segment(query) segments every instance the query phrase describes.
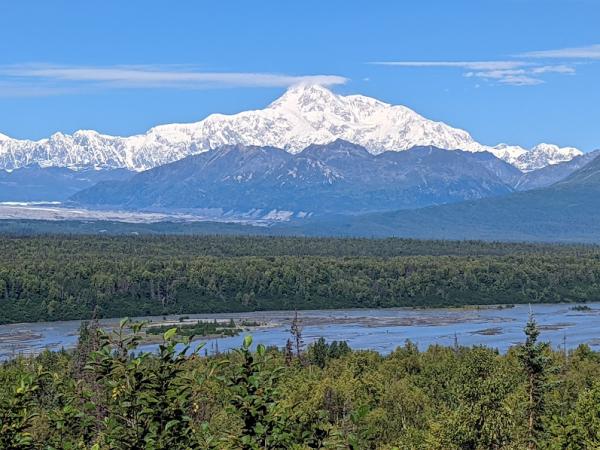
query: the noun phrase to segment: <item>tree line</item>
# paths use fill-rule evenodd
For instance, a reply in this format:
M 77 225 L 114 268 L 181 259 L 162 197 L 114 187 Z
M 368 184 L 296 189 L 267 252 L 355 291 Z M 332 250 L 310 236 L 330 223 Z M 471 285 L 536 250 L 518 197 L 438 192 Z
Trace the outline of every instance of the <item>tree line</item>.
M 147 237 L 37 236 L 37 237 L 0 237 L 0 323 L 88 318 L 172 314 L 224 312 L 276 309 L 311 309 L 363 307 L 421 307 L 552 302 L 585 302 L 600 299 L 600 252 L 597 247 L 438 241 L 248 237 Z

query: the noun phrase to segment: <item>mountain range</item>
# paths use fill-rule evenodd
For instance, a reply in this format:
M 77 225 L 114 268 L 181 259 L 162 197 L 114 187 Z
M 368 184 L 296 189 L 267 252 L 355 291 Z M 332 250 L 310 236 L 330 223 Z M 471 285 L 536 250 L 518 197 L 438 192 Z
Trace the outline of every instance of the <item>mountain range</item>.
M 104 181 L 74 195 L 71 200 L 86 206 L 109 208 L 161 211 L 200 211 L 205 214 L 209 211 L 218 216 L 283 217 L 305 217 L 317 214 L 357 214 L 367 212 L 415 208 L 509 194 L 523 175 L 518 169 L 486 152 L 448 151 L 434 147 L 418 147 L 402 152 L 385 152 L 374 155 L 361 146 L 340 140 L 327 144 L 313 144 L 295 155 L 275 147 L 226 146 L 145 171 L 123 181 Z
M 119 137 L 103 135 L 93 131 L 79 131 L 71 135 L 56 134 L 39 142 L 16 140 L 0 134 L 0 202 L 29 201 L 62 201 L 77 217 L 116 216 L 110 212 L 144 215 L 165 215 L 176 220 L 210 220 L 262 225 L 261 233 L 396 236 L 429 238 L 578 241 L 600 242 L 600 150 L 584 154 L 575 148 L 540 144 L 527 151 L 519 146 L 500 144 L 493 147 L 476 142 L 466 131 L 424 118 L 410 109 L 358 95 L 341 96 L 319 86 L 304 85 L 293 87 L 264 109 L 231 115 L 214 114 L 197 123 L 158 126 L 139 136 Z M 19 212 L 7 204 L 9 217 L 18 217 Z M 44 206 L 34 216 L 44 218 Z
M 13 139 L 0 133 L 0 170 L 12 170 L 36 164 L 42 167 L 64 167 L 76 170 L 87 169 L 123 169 L 142 171 L 227 145 L 273 147 L 283 149 L 292 154 L 297 153 L 312 144 L 324 144 L 340 139 L 360 145 L 373 155 L 389 151 L 402 151 L 418 146 L 432 146 L 443 149 L 476 152 L 488 151 L 524 172 L 570 160 L 582 153 L 575 148 L 541 144 L 527 150 L 519 146 L 502 144 L 493 147 L 479 143 L 466 131 L 427 119 L 405 106 L 393 105 L 362 95 L 338 95 L 323 87 L 315 85 L 299 85 L 291 88 L 282 96 L 262 110 L 247 111 L 232 115 L 213 114 L 198 123 L 161 125 L 153 128 L 144 134 L 127 137 L 111 136 L 88 130 L 78 131 L 71 135 L 56 133 L 48 138 L 37 141 Z
M 578 156 L 570 161 L 524 173 L 488 152 L 448 151 L 434 147 L 417 147 L 401 152 L 388 151 L 374 155 L 361 146 L 340 139 L 328 144 L 314 144 L 293 155 L 279 148 L 235 145 L 212 150 L 118 180 L 102 181 L 73 195 L 71 199 L 76 205 L 93 208 L 163 212 L 196 213 L 216 219 L 243 218 L 270 220 L 286 220 L 327 215 L 353 215 L 411 209 L 490 198 L 496 201 L 513 193 L 548 187 L 568 178 L 595 160 L 600 151 Z

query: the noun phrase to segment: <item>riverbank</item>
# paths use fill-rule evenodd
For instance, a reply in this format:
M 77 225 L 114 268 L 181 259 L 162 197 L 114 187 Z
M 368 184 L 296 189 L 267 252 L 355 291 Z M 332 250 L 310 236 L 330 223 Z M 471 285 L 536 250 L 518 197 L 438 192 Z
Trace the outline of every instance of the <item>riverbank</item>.
M 511 308 L 461 308 L 415 309 L 408 308 L 321 310 L 297 311 L 306 345 L 323 336 L 327 341 L 346 340 L 354 349 L 371 349 L 383 354 L 388 353 L 409 339 L 423 349 L 431 345 L 486 345 L 503 351 L 522 341 L 522 331 L 530 310 L 528 305 L 516 305 Z M 574 310 L 572 304 L 554 304 L 532 305 L 531 309 L 539 323 L 542 339 L 549 341 L 554 347 L 562 346 L 566 337 L 568 347 L 573 348 L 584 343 L 600 350 L 600 302 L 585 305 L 590 309 Z M 229 337 L 211 336 L 196 338 L 194 345 L 202 343 L 210 354 L 215 346 L 221 351 L 238 348 L 246 334 L 252 334 L 256 343 L 283 347 L 290 336 L 290 327 L 295 313 L 290 311 L 263 311 L 247 313 L 187 315 L 186 321 L 254 321 L 262 325 Z M 77 342 L 77 334 L 81 321 L 68 321 L 5 325 L 0 326 L 0 359 L 8 359 L 19 354 L 39 353 L 45 349 L 55 350 L 73 348 Z M 135 317 L 131 320 L 149 320 L 151 324 L 176 325 L 182 316 Z M 119 325 L 119 319 L 104 319 L 99 322 L 103 328 L 113 329 Z M 152 351 L 158 346 L 156 340 L 141 344 L 141 350 Z

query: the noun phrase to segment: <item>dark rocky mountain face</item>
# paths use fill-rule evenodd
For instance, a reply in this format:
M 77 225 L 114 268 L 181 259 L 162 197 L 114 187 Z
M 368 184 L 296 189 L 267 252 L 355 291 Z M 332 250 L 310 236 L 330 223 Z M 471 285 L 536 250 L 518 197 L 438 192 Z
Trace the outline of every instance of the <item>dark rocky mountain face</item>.
M 124 181 L 135 174 L 125 169 L 95 170 L 90 169 L 77 171 L 66 168 L 51 167 L 43 168 L 37 165 L 33 165 L 10 171 L 0 170 L 0 201 L 4 202 L 13 201 L 23 202 L 42 201 L 64 201 L 77 192 L 90 187 L 100 181 L 110 180 L 115 181 Z
M 508 194 L 514 191 L 511 187 L 522 174 L 519 170 L 490 154 L 443 150 L 432 147 L 417 147 L 403 152 L 387 152 L 374 156 L 363 147 L 339 140 L 325 145 L 312 145 L 295 155 L 273 147 L 227 146 L 146 171 L 122 182 L 102 182 L 73 196 L 72 201 L 86 205 L 135 209 L 178 210 L 218 210 L 223 213 L 266 215 L 273 211 L 286 212 L 289 217 L 303 217 L 314 214 L 342 213 L 346 214 L 414 208 Z

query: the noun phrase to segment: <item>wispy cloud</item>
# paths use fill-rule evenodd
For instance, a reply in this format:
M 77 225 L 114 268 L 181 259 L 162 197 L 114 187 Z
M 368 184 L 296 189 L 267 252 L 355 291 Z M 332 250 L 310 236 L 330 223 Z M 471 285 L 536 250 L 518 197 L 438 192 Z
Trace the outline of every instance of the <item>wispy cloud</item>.
M 42 97 L 76 93 L 81 92 L 81 88 L 73 86 L 60 86 L 44 83 L 38 83 L 38 84 L 12 80 L 8 81 L 1 80 L 0 83 L 0 98 L 21 97 Z
M 519 54 L 516 56 L 526 58 L 545 58 L 552 59 L 556 58 L 561 59 L 600 59 L 600 44 L 586 46 L 566 48 L 527 52 Z
M 345 77 L 334 75 L 294 75 L 274 73 L 236 72 L 207 72 L 181 66 L 123 66 L 99 67 L 65 66 L 28 64 L 22 65 L 0 66 L 0 96 L 29 96 L 62 94 L 72 92 L 80 92 L 86 89 L 146 89 L 150 88 L 171 89 L 204 89 L 246 87 L 286 87 L 298 84 L 340 85 L 348 82 Z
M 475 77 L 487 80 L 493 80 L 503 84 L 518 86 L 528 86 L 542 84 L 544 81 L 538 78 L 528 75 L 529 72 L 523 69 L 513 69 L 509 70 L 494 70 L 474 72 L 468 72 L 463 75 L 466 77 Z
M 536 61 L 526 60 L 490 60 L 488 61 L 380 61 L 368 63 L 377 65 L 403 67 L 426 68 L 453 68 L 462 69 L 464 77 L 473 78 L 478 78 L 497 83 L 506 85 L 521 86 L 528 86 L 541 84 L 545 82 L 541 75 L 553 73 L 556 74 L 575 74 L 575 68 L 567 64 L 543 65 Z
M 560 65 L 552 65 L 538 66 L 531 69 L 531 72 L 535 74 L 553 73 L 566 74 L 575 74 L 575 69 L 571 66 L 562 64 Z
M 507 61 L 382 61 L 370 62 L 369 64 L 389 66 L 410 67 L 435 67 L 458 68 L 473 70 L 507 70 L 522 67 L 525 63 L 518 61 L 505 60 Z
M 565 65 L 557 65 L 535 66 L 531 67 L 529 63 L 524 63 L 515 69 L 500 69 L 470 72 L 463 74 L 467 77 L 476 77 L 488 80 L 494 80 L 500 83 L 515 86 L 530 86 L 544 83 L 545 81 L 538 76 L 549 73 L 566 74 L 575 74 L 575 68 Z

